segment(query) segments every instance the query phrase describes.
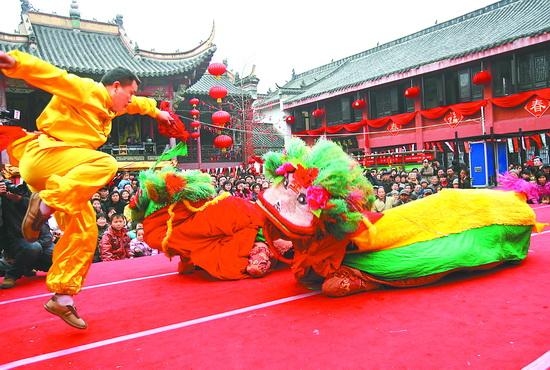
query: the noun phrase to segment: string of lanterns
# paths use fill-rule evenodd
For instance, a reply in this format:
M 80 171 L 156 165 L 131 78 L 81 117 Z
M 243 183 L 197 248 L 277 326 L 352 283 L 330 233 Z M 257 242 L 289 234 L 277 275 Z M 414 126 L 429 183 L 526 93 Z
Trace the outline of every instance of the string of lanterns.
M 210 88 L 209 95 L 211 98 L 216 100 L 219 105 L 219 110 L 212 114 L 212 122 L 216 127 L 223 128 L 231 119 L 230 114 L 222 109 L 222 100 L 227 97 L 228 91 L 226 87 L 219 85 L 215 85 Z M 218 135 L 214 140 L 213 145 L 224 152 L 233 145 L 233 138 L 227 135 Z M 208 72 L 218 80 L 220 80 L 222 75 L 226 72 L 226 66 L 222 63 L 211 63 L 208 68 Z

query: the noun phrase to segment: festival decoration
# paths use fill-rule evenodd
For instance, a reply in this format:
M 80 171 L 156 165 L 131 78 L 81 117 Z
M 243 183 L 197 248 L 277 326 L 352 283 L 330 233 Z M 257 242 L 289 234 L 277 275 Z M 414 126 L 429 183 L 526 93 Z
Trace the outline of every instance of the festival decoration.
M 357 99 L 352 103 L 352 107 L 359 110 L 365 108 L 366 104 L 365 100 L 361 99 Z
M 193 139 L 198 139 L 200 136 L 200 132 L 196 131 L 195 131 L 191 133 L 190 136 Z
M 193 98 L 189 100 L 189 103 L 195 108 L 200 102 L 201 101 L 197 98 Z
M 464 116 L 460 113 L 451 110 L 445 115 L 444 120 L 445 123 L 454 128 L 455 127 L 464 119 Z
M 195 119 L 199 116 L 200 116 L 200 111 L 196 109 L 192 109 L 190 112 L 191 116 Z
M 291 115 L 292 116 L 288 116 L 285 118 L 285 122 L 288 124 L 294 124 L 296 121 L 295 116 Z
M 404 96 L 409 99 L 413 99 L 420 95 L 420 88 L 416 86 L 412 86 L 412 87 L 407 88 L 404 93 Z
M 394 136 L 398 134 L 399 132 L 399 126 L 394 122 L 392 122 L 388 125 L 387 130 L 390 134 L 390 135 Z
M 220 79 L 222 74 L 223 75 L 226 71 L 227 69 L 224 63 L 213 63 L 208 66 L 208 72 L 212 75 L 213 75 L 218 79 Z
M 221 100 L 226 97 L 228 93 L 228 89 L 223 86 L 212 86 L 209 91 L 209 96 L 217 101 L 218 105 L 219 104 L 223 101 Z
M 222 152 L 225 152 L 229 147 L 233 145 L 233 140 L 230 136 L 226 135 L 218 135 L 214 140 L 214 146 L 222 150 Z
M 320 118 L 324 116 L 326 110 L 318 108 L 312 112 L 312 116 L 315 118 Z
M 476 73 L 473 78 L 472 81 L 475 85 L 486 85 L 490 83 L 492 79 L 492 77 L 489 71 L 483 70 L 481 71 Z
M 229 113 L 225 111 L 221 110 L 218 111 L 212 114 L 212 122 L 217 126 L 222 127 L 230 121 L 231 117 Z
M 191 127 L 195 129 L 199 128 L 201 124 L 199 123 L 201 122 L 196 121 L 192 121 L 190 124 Z
M 537 118 L 541 117 L 548 109 L 550 105 L 550 102 L 546 99 L 535 96 L 524 106 L 524 109 L 532 115 Z

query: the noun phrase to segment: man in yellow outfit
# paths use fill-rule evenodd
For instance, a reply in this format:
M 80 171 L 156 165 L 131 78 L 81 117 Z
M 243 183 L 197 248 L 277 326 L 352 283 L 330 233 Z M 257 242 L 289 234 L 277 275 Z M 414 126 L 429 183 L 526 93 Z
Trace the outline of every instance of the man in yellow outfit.
M 68 325 L 84 330 L 88 324 L 77 314 L 72 297 L 79 292 L 92 261 L 96 247 L 97 231 L 94 211 L 89 201 L 92 195 L 115 176 L 118 166 L 114 158 L 95 149 L 105 143 L 111 131 L 113 118 L 124 113 L 149 115 L 162 123 L 172 125 L 172 120 L 168 112 L 157 110 L 155 99 L 134 96 L 140 82 L 139 78 L 129 70 L 119 67 L 105 74 L 100 83 L 68 73 L 31 55 L 16 50 L 8 53 L 0 52 L 0 69 L 7 77 L 23 79 L 28 83 L 54 95 L 36 122 L 39 132 L 26 135 L 12 143 L 8 149 L 12 164 L 18 164 L 23 178 L 33 192 L 22 227 L 23 236 L 29 241 L 36 240 L 42 224 L 53 214 L 64 233 L 54 248 L 52 265 L 48 273 L 46 283 L 49 290 L 55 294 L 44 306 L 47 311 L 62 318 Z

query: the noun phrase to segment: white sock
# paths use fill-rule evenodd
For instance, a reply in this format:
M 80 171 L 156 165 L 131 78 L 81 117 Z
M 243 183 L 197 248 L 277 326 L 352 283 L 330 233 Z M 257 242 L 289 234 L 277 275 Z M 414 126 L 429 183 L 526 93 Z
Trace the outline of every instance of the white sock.
M 72 296 L 69 295 L 55 294 L 56 300 L 56 302 L 63 306 L 74 305 L 74 302 Z
M 42 201 L 40 204 L 40 212 L 44 215 L 46 216 L 51 215 L 52 212 L 51 208 Z

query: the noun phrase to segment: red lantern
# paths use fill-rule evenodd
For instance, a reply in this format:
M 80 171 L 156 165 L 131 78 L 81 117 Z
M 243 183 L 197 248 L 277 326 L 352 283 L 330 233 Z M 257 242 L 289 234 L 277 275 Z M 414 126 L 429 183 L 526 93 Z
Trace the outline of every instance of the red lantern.
M 404 95 L 406 98 L 413 99 L 420 95 L 420 88 L 416 86 L 412 86 L 412 87 L 407 88 L 404 93 Z
M 227 89 L 223 86 L 214 86 L 210 88 L 209 92 L 209 96 L 217 100 L 218 104 L 222 102 L 222 99 L 226 97 L 228 93 Z
M 191 116 L 194 118 L 198 117 L 199 115 L 200 117 L 200 111 L 196 109 L 192 109 L 190 112 Z
M 231 117 L 229 113 L 225 111 L 221 110 L 218 111 L 212 114 L 212 121 L 216 126 L 220 126 L 222 127 L 227 123 L 229 122 Z
M 231 146 L 233 144 L 233 140 L 230 136 L 226 135 L 218 135 L 214 140 L 214 146 L 220 149 L 222 149 L 222 152 L 225 152 L 227 148 Z
M 189 103 L 194 107 L 196 107 L 200 102 L 201 101 L 197 98 L 193 98 L 189 100 Z
M 196 121 L 192 121 L 190 124 L 191 127 L 196 129 L 196 128 L 200 127 L 201 123 L 200 125 L 200 122 Z
M 476 85 L 485 85 L 489 84 L 492 78 L 492 77 L 489 71 L 483 70 L 474 75 L 472 82 Z
M 363 109 L 366 105 L 366 104 L 365 100 L 361 99 L 357 99 L 352 103 L 352 107 L 355 109 Z
M 220 79 L 222 74 L 223 75 L 226 71 L 226 66 L 222 63 L 213 63 L 208 66 L 208 72 L 212 75 L 216 76 L 217 79 Z
M 295 116 L 287 116 L 285 119 L 286 123 L 289 124 L 294 124 L 295 122 Z
M 326 112 L 322 109 L 318 108 L 319 109 L 315 109 L 312 113 L 312 116 L 315 118 L 321 118 L 325 113 Z
M 194 139 L 198 139 L 200 137 L 200 133 L 197 131 L 193 132 L 190 135 L 190 137 Z

